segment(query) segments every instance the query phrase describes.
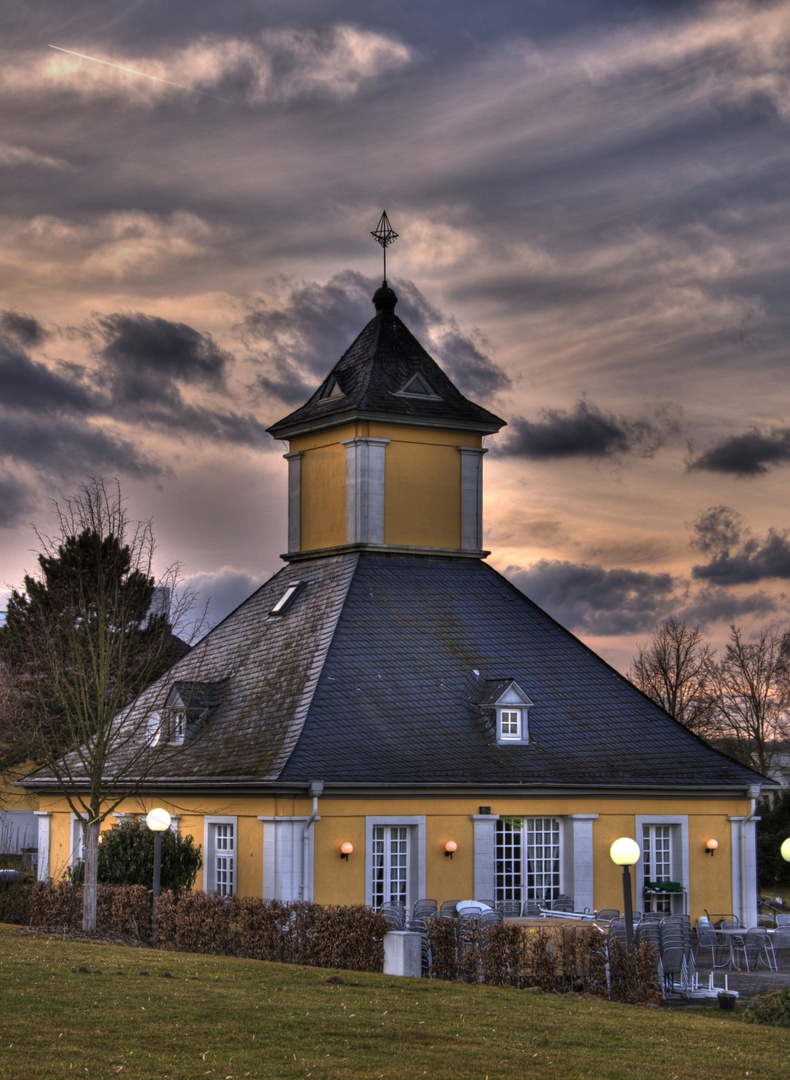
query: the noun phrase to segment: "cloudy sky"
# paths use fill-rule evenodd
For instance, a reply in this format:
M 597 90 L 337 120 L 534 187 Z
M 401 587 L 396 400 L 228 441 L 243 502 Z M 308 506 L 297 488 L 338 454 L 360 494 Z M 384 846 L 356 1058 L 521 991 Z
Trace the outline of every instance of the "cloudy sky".
M 790 582 L 790 387 L 788 383 L 790 224 L 790 2 L 631 0 L 490 0 L 485 5 L 408 0 L 386 5 L 352 0 L 69 0 L 12 0 L 0 9 L 0 237 L 0 583 L 16 586 L 35 564 L 33 524 L 52 528 L 51 505 L 91 476 L 119 477 L 133 518 L 154 518 L 161 568 L 175 560 L 218 618 L 278 568 L 286 543 L 284 450 L 263 429 L 305 399 L 373 314 L 370 298 L 381 277 L 381 252 L 369 235 L 384 207 L 401 238 L 389 249 L 388 278 L 400 297 L 398 312 L 466 394 L 509 420 L 486 456 L 486 541 L 494 565 L 620 669 L 669 613 L 702 624 L 711 641 L 723 640 L 729 618 L 749 627 L 787 625 Z

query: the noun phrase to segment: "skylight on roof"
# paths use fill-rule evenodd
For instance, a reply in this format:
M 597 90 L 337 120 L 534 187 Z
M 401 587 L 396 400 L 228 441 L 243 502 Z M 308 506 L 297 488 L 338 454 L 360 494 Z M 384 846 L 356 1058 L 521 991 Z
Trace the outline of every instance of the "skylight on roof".
M 274 606 L 270 611 L 270 615 L 283 615 L 292 602 L 295 596 L 302 587 L 302 582 L 294 582 L 288 586 L 283 594 Z

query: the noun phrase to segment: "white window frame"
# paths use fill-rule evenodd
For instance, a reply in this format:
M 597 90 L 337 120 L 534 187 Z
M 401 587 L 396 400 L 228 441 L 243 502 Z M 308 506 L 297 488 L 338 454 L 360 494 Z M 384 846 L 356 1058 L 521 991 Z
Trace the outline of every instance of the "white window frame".
M 645 826 L 669 826 L 671 851 L 672 880 L 680 882 L 684 890 L 683 894 L 671 893 L 666 894 L 669 899 L 675 896 L 682 896 L 684 908 L 686 910 L 689 885 L 689 828 L 687 815 L 660 815 L 635 815 L 635 834 L 641 854 L 636 866 L 635 879 L 638 896 L 641 902 L 645 879 L 643 844 L 643 830 Z M 643 908 L 640 902 L 638 908 Z
M 223 895 L 235 895 L 238 887 L 238 818 L 234 816 L 206 816 L 204 820 L 204 850 L 205 854 L 203 875 L 205 892 L 214 892 Z M 224 856 L 222 852 L 218 853 L 216 843 L 218 826 L 231 826 L 233 830 L 233 847 L 231 855 L 231 868 L 232 880 L 229 890 L 221 889 L 217 887 L 218 866 L 216 861 Z
M 84 825 L 80 817 L 72 812 L 70 816 L 70 843 L 69 866 L 73 866 L 84 860 Z
M 424 815 L 408 815 L 406 816 L 370 816 L 366 818 L 365 862 L 365 885 L 367 906 L 372 907 L 374 902 L 373 891 L 373 851 L 374 829 L 378 827 L 404 827 L 408 829 L 408 884 L 407 907 L 411 908 L 415 900 L 426 895 L 426 819 Z
M 498 741 L 503 742 L 511 741 L 516 742 L 522 742 L 522 735 L 523 711 L 521 707 L 509 705 L 504 707 L 497 707 L 497 735 Z
M 495 830 L 494 845 L 494 887 L 497 893 L 496 899 L 518 899 L 521 904 L 530 899 L 538 900 L 542 904 L 546 900 L 545 887 L 529 886 L 529 822 L 557 822 L 558 838 L 557 844 L 558 854 L 552 858 L 557 866 L 558 884 L 551 889 L 559 895 L 566 891 L 565 842 L 565 817 L 548 814 L 530 814 L 528 815 L 499 815 L 497 822 L 507 824 L 510 818 L 521 818 L 521 829 L 511 835 L 521 836 L 514 846 L 515 857 L 520 860 L 518 875 L 519 884 L 509 883 L 504 872 L 498 882 L 497 863 L 500 852 L 500 846 L 498 842 L 499 828 Z M 518 892 L 519 896 L 498 896 L 499 891 L 510 893 Z

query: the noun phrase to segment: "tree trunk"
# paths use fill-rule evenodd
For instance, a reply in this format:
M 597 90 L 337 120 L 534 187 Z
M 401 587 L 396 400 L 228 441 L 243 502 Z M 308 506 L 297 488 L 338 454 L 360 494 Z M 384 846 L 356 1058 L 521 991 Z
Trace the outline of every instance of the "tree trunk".
M 83 841 L 84 869 L 83 892 L 83 931 L 92 931 L 96 930 L 97 896 L 98 858 L 98 846 L 100 827 L 98 820 L 85 825 Z

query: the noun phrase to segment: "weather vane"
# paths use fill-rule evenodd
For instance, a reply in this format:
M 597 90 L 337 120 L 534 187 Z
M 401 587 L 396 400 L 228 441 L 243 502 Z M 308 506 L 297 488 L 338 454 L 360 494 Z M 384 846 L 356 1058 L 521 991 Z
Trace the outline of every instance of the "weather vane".
M 384 268 L 383 281 L 383 285 L 387 286 L 386 273 L 386 248 L 397 239 L 399 234 L 392 229 L 390 222 L 385 211 L 383 211 L 375 230 L 370 232 L 374 239 L 381 245 L 383 252 L 383 264 Z

